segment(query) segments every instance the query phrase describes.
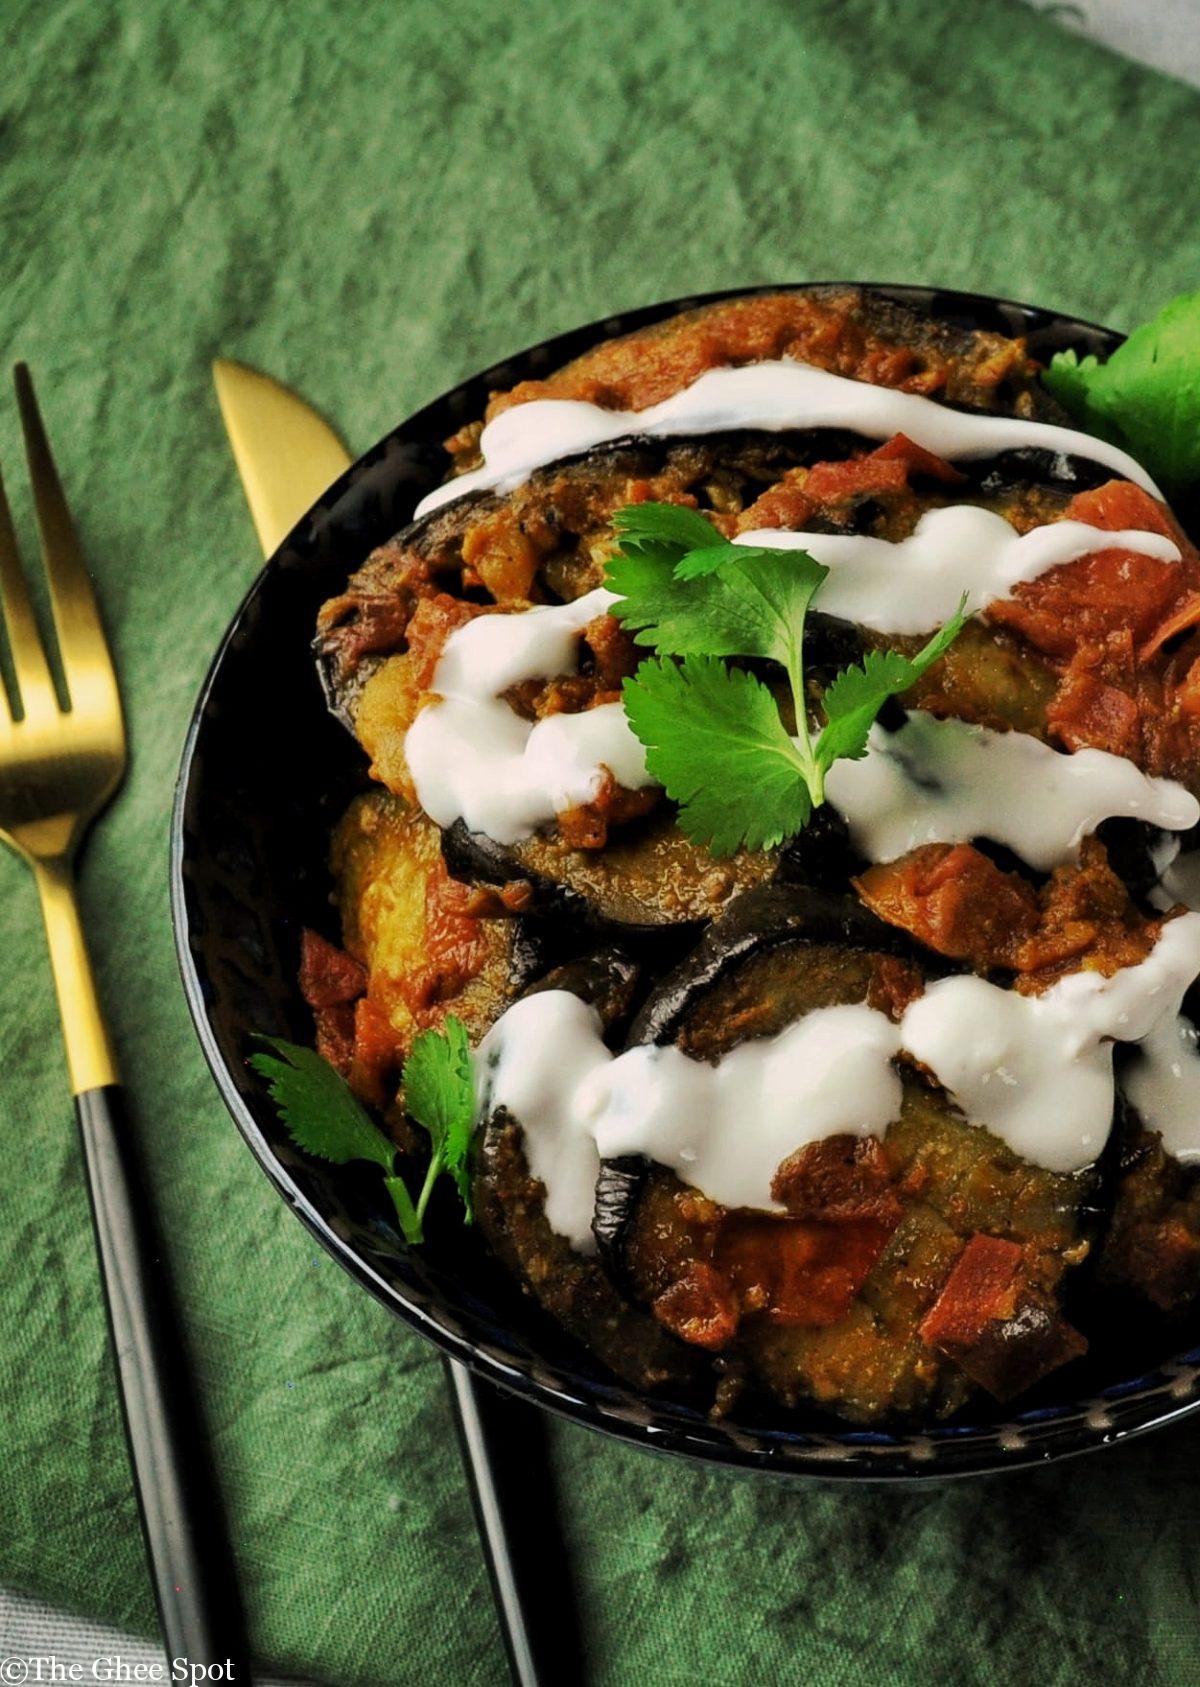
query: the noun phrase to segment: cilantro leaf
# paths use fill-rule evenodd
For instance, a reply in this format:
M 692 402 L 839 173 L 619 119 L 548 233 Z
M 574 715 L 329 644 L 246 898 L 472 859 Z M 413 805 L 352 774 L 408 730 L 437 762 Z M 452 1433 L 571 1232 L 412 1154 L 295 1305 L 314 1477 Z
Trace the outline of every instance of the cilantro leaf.
M 430 1136 L 432 1147 L 431 1165 L 416 1208 L 418 1219 L 422 1218 L 432 1185 L 441 1171 L 453 1177 L 463 1203 L 467 1223 L 473 1220 L 467 1159 L 475 1122 L 476 1104 L 469 1045 L 465 1026 L 455 1015 L 448 1015 L 442 1031 L 426 1030 L 415 1039 L 403 1072 L 405 1110 Z
M 1102 366 L 1096 355 L 1087 355 L 1081 361 L 1073 349 L 1055 354 L 1042 376 L 1043 385 L 1071 416 L 1087 430 L 1118 444 L 1118 431 L 1111 426 L 1091 401 L 1091 388 Z
M 736 546 L 730 541 L 722 541 L 716 544 L 710 543 L 684 556 L 675 564 L 674 575 L 678 581 L 687 581 L 711 574 L 740 556 L 744 558 L 748 553 L 759 555 L 770 554 L 760 548 Z
M 334 1068 L 313 1049 L 265 1036 L 261 1040 L 276 1052 L 252 1054 L 248 1063 L 267 1080 L 269 1092 L 293 1142 L 305 1152 L 339 1165 L 356 1160 L 369 1161 L 392 1173 L 397 1147 L 373 1121 Z
M 361 1160 L 378 1165 L 384 1171 L 384 1183 L 392 1199 L 403 1236 L 411 1243 L 422 1241 L 421 1229 L 403 1180 L 393 1175 L 397 1148 L 372 1119 L 334 1068 L 317 1051 L 279 1039 L 263 1037 L 262 1041 L 276 1052 L 252 1054 L 248 1063 L 267 1081 L 269 1093 L 293 1141 L 305 1152 L 338 1165 Z
M 623 548 L 607 565 L 606 582 L 617 598 L 609 611 L 633 632 L 635 642 L 661 652 L 658 661 L 644 661 L 622 690 L 627 719 L 646 752 L 647 769 L 680 807 L 678 821 L 685 834 L 721 856 L 742 847 L 770 849 L 806 824 L 814 807 L 825 802 L 824 777 L 836 758 L 864 755 L 870 726 L 886 698 L 908 689 L 957 636 L 965 620 L 965 596 L 955 617 L 912 659 L 897 652 L 873 652 L 861 665 L 842 672 L 825 693 L 826 725 L 814 741 L 804 677 L 803 638 L 806 615 L 829 571 L 805 551 L 740 546 L 719 539 L 703 518 L 667 505 L 644 505 L 617 512 L 614 520 Z M 729 657 L 769 660 L 784 668 L 791 692 L 796 735 L 788 735 L 773 692 L 752 674 L 717 660 Z
M 647 768 L 680 806 L 680 822 L 688 836 L 709 846 L 716 855 L 730 854 L 741 845 L 758 849 L 772 848 L 807 823 L 812 807 L 798 751 L 783 726 L 774 695 L 754 675 L 707 656 L 687 656 L 680 664 L 662 658 L 643 662 L 636 675 L 623 683 L 624 706 L 634 731 L 647 750 Z
M 673 565 L 689 552 L 712 545 L 719 537 L 709 521 L 697 511 L 688 507 L 666 503 L 650 502 L 625 506 L 614 513 L 613 526 L 622 542 L 621 549 L 628 556 L 640 556 Z
M 655 558 L 621 555 L 609 561 L 605 583 L 622 599 L 610 611 L 634 632 L 635 642 L 670 654 L 759 657 L 774 660 L 791 670 L 796 664 L 805 611 L 828 571 L 805 552 L 727 545 L 706 548 L 700 555 L 717 557 L 707 572 L 691 577 Z
M 1092 355 L 1080 360 L 1073 350 L 1056 354 L 1042 378 L 1046 387 L 1085 428 L 1125 446 L 1163 485 L 1179 491 L 1200 481 L 1200 290 L 1171 300 L 1151 321 L 1140 326 L 1103 364 Z
M 868 735 L 884 701 L 905 691 L 946 651 L 965 624 L 967 599 L 965 593 L 955 614 L 911 659 L 895 651 L 870 651 L 861 663 L 841 671 L 826 689 L 821 700 L 827 719 L 814 747 L 815 756 L 827 772 L 837 758 L 859 759 L 866 753 Z
M 248 1063 L 267 1081 L 269 1092 L 294 1143 L 305 1152 L 339 1165 L 362 1160 L 380 1166 L 404 1238 L 413 1245 L 423 1242 L 423 1217 L 436 1176 L 444 1171 L 453 1178 L 462 1198 L 468 1224 L 472 1218 L 467 1162 L 476 1111 L 470 1052 L 465 1028 L 455 1016 L 448 1016 L 444 1033 L 426 1031 L 415 1040 L 404 1071 L 406 1109 L 429 1134 L 432 1147 L 431 1160 L 419 1199 L 414 1203 L 404 1179 L 395 1173 L 397 1146 L 373 1120 L 336 1070 L 315 1050 L 273 1038 L 260 1038 L 274 1053 L 254 1053 Z

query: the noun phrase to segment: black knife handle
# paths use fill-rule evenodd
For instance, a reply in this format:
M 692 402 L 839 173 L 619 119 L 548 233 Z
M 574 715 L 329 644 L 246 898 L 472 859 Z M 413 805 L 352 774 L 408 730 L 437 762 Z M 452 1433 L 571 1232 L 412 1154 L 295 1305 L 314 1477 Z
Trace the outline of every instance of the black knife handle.
M 461 1363 L 444 1357 L 448 1387 L 476 1519 L 512 1678 L 517 1687 L 558 1687 L 567 1682 L 583 1682 L 582 1648 L 574 1614 L 577 1608 L 568 1577 L 563 1537 L 555 1506 L 544 1414 L 478 1379 Z
M 206 1470 L 177 1327 L 169 1307 L 161 1250 L 155 1245 L 152 1215 L 133 1161 L 121 1088 L 110 1086 L 80 1092 L 75 1098 L 96 1242 L 138 1506 L 168 1659 L 183 1658 L 194 1666 L 229 1666 L 221 1679 L 245 1684 L 250 1680 L 235 1583 L 216 1508 L 215 1488 Z

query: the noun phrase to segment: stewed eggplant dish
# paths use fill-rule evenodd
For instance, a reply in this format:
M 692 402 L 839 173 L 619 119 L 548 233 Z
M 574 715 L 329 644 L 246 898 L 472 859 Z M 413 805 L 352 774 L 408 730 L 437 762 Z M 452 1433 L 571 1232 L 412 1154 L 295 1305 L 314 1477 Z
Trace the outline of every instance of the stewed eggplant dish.
M 813 287 L 727 298 L 600 344 L 555 373 L 493 394 L 486 413 L 446 442 L 449 472 L 396 537 L 367 558 L 346 557 L 346 585 L 320 609 L 314 652 L 328 703 L 361 749 L 366 776 L 331 840 L 332 920 L 304 936 L 299 972 L 319 1054 L 387 1145 L 378 1156 L 405 1236 L 418 1240 L 435 1177 L 449 1171 L 481 1245 L 575 1339 L 638 1388 L 683 1391 L 720 1415 L 742 1399 L 777 1414 L 812 1407 L 859 1424 L 942 1420 L 978 1396 L 1009 1402 L 1078 1361 L 1117 1318 L 1167 1328 L 1195 1313 L 1200 1292 L 1200 874 L 1200 558 L 1181 518 L 1195 485 L 1168 418 L 1158 451 L 1146 416 L 1171 413 L 1170 374 L 1138 332 L 1104 364 L 1062 353 L 1044 370 L 1021 339 L 911 311 L 863 287 Z

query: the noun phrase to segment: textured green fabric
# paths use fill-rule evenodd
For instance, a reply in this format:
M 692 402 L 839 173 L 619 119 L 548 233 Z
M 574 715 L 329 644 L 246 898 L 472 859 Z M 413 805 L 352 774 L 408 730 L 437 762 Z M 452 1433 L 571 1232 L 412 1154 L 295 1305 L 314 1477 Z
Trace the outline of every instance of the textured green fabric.
M 671 294 L 770 279 L 861 277 L 959 284 L 1042 301 L 1126 326 L 1198 278 L 1200 96 L 1083 44 L 1018 4 L 629 0 L 430 3 L 212 0 L 3 0 L 4 74 L 0 86 L 0 354 L 30 359 L 107 611 L 130 712 L 133 775 L 87 852 L 83 889 L 97 957 L 162 1214 L 260 1658 L 333 1684 L 501 1683 L 504 1672 L 432 1350 L 389 1318 L 307 1240 L 239 1143 L 205 1073 L 175 976 L 166 891 L 167 816 L 185 721 L 210 654 L 257 561 L 219 425 L 207 368 L 216 352 L 244 357 L 301 386 L 362 446 L 466 371 L 574 322 Z M 560 1426 L 555 1442 L 596 1683 L 1073 1683 L 1107 1676 L 1133 1684 L 1194 1680 L 1199 1429 L 1192 1425 L 1080 1464 L 998 1482 L 900 1492 L 791 1488 L 689 1470 Z M 148 1632 L 153 1621 L 130 1498 L 76 1152 L 31 881 L 16 862 L 0 861 L 0 1062 L 5 1162 L 0 1191 L 0 1581 Z M 0 452 L 29 538 L 14 417 L 0 402 Z

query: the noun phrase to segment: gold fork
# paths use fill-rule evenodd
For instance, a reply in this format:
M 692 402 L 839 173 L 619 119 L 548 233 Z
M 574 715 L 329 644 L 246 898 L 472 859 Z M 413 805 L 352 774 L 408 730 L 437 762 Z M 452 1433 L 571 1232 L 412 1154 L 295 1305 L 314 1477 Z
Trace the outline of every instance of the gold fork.
M 0 688 L 0 837 L 32 868 L 41 901 L 78 1120 L 125 1425 L 149 1563 L 169 1659 L 185 1658 L 192 1666 L 229 1664 L 232 1670 L 210 1679 L 248 1681 L 238 1637 L 237 1610 L 208 1478 L 198 1454 L 199 1441 L 179 1340 L 169 1311 L 147 1203 L 135 1171 L 116 1067 L 90 964 L 76 899 L 73 859 L 84 831 L 117 790 L 127 761 L 119 690 L 93 590 L 39 413 L 29 370 L 18 363 L 14 378 L 65 692 L 58 694 L 36 619 L 2 482 L 0 486 L 0 625 L 7 638 L 14 687 L 9 699 Z

